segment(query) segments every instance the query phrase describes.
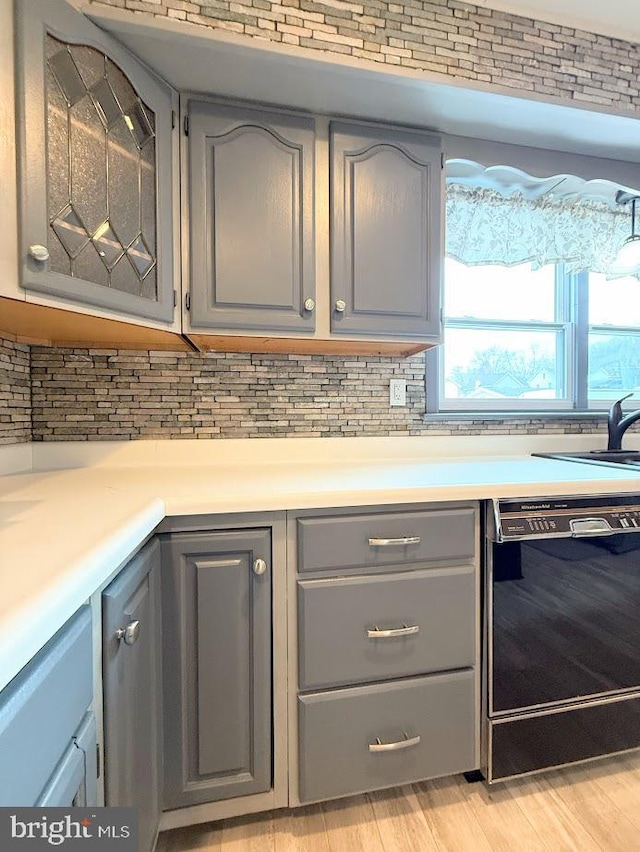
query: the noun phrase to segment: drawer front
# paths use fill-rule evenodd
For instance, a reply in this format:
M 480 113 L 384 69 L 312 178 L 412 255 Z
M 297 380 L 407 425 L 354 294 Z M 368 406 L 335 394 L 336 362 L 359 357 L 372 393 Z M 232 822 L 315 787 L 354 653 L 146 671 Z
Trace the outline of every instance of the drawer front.
M 298 542 L 299 572 L 305 572 L 421 563 L 437 560 L 457 561 L 473 559 L 475 551 L 476 512 L 472 507 L 467 508 L 413 512 L 324 517 L 298 519 Z
M 303 580 L 298 583 L 299 641 L 299 688 L 307 690 L 474 666 L 476 643 L 475 603 L 475 576 L 473 566 L 459 568 L 431 569 L 377 576 Z
M 474 671 L 466 670 L 446 674 L 309 695 L 298 697 L 299 735 L 300 800 L 307 803 L 476 769 L 476 714 L 474 704 Z
M 65 752 L 92 699 L 93 688 L 91 611 L 88 606 L 82 608 L 11 682 L 0 694 L 0 806 L 33 806 L 43 790 L 53 771 Z

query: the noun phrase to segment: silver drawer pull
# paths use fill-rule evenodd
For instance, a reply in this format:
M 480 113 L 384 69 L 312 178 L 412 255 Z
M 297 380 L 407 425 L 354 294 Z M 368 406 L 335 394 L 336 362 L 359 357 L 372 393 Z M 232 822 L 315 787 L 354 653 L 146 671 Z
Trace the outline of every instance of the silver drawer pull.
M 370 547 L 391 546 L 402 546 L 410 544 L 419 544 L 421 540 L 420 536 L 404 536 L 406 537 L 392 538 L 369 538 L 368 542 Z
M 367 630 L 367 637 L 371 639 L 391 638 L 418 634 L 420 629 L 418 625 L 412 625 L 410 626 L 404 625 L 400 628 L 380 629 L 376 627 Z
M 419 745 L 421 741 L 420 734 L 410 738 L 405 732 L 403 740 L 389 743 L 382 743 L 378 737 L 375 742 L 368 745 L 369 752 L 382 752 L 395 751 L 413 747 Z

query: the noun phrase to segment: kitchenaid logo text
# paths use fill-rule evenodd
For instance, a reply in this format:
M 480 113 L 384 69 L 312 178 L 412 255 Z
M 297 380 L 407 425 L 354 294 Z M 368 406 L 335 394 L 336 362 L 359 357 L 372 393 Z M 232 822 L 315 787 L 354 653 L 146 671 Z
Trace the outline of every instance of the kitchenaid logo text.
M 0 850 L 21 849 L 25 852 L 55 848 L 93 850 L 99 851 L 116 850 L 120 852 L 137 852 L 137 816 L 134 808 L 67 809 L 63 808 L 1 808 L 0 813 Z

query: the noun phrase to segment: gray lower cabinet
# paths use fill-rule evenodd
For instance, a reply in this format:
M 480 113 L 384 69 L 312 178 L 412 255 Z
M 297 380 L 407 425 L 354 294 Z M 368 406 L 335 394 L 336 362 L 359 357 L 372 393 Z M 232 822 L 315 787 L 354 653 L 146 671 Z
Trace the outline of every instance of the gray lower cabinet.
M 431 134 L 363 124 L 336 123 L 331 124 L 330 138 L 331 224 L 331 333 L 439 339 L 440 332 L 441 265 L 443 253 L 443 170 L 440 138 Z
M 301 518 L 297 520 L 298 567 L 300 572 L 347 573 L 369 571 L 381 568 L 391 568 L 399 564 L 421 567 L 428 564 L 453 565 L 472 561 L 477 548 L 475 534 L 477 511 L 468 506 L 400 512 L 360 512 L 349 515 L 310 517 Z
M 389 677 L 403 677 L 432 671 L 473 667 L 475 660 L 475 623 L 471 616 L 475 606 L 475 573 L 472 565 L 450 568 L 428 569 L 370 577 L 324 578 L 300 581 L 298 585 L 298 609 L 300 625 L 299 658 L 299 679 L 301 690 L 328 688 L 356 682 L 376 681 Z
M 0 693 L 0 806 L 91 806 L 97 804 L 96 731 L 94 715 L 90 708 L 93 696 L 92 631 L 91 609 L 86 605 L 77 612 Z
M 307 695 L 299 697 L 300 799 L 305 802 L 321 800 L 465 771 L 474 768 L 475 752 L 474 734 L 476 722 L 473 669 L 449 673 Z
M 245 529 L 234 531 L 173 533 L 163 536 L 163 615 L 165 770 L 164 808 L 171 809 L 268 791 L 272 784 L 271 534 L 270 529 Z
M 190 317 L 193 329 L 314 332 L 315 324 L 315 304 L 314 217 L 313 204 L 314 123 L 312 118 L 195 101 L 190 102 L 188 119 L 190 248 L 191 256 Z
M 478 659 L 479 627 L 478 572 L 479 568 L 478 507 L 471 503 L 401 511 L 338 510 L 333 514 L 303 513 L 292 521 L 297 551 L 298 696 L 298 798 L 301 804 L 476 769 L 479 757 Z
M 161 810 L 162 738 L 161 725 L 160 543 L 155 538 L 140 551 L 103 593 L 103 655 L 105 763 L 105 802 L 108 807 L 127 806 L 137 808 L 139 823 L 139 850 L 152 850 L 156 838 Z

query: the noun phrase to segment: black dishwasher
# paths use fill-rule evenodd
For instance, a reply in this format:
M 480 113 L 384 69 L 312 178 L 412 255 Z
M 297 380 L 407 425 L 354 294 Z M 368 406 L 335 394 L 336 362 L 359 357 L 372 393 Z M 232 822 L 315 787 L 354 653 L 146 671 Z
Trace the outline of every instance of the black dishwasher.
M 485 665 L 483 771 L 490 782 L 640 747 L 640 495 L 618 495 L 607 497 L 495 500 L 488 506 L 485 584 Z

